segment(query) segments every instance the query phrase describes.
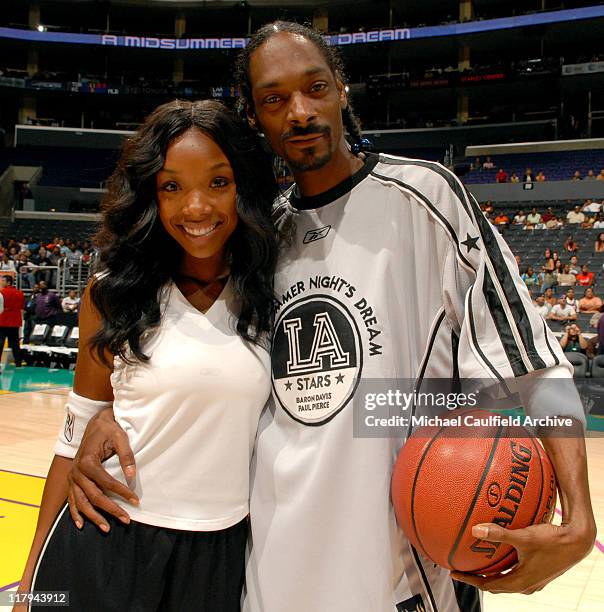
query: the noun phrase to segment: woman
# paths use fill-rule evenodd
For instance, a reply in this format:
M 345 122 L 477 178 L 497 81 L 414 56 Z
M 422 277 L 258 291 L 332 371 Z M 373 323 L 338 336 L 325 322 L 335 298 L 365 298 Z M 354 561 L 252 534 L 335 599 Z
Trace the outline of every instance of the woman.
M 534 271 L 533 267 L 529 265 L 526 272 L 521 275 L 522 280 L 526 283 L 527 288 L 531 289 L 537 286 L 539 280 L 538 276 Z
M 594 246 L 594 251 L 597 252 L 604 252 L 604 233 L 600 233 L 595 241 Z
M 80 347 L 73 392 L 69 396 L 66 430 L 61 434 L 46 484 L 37 530 L 20 589 L 70 591 L 70 606 L 76 610 L 239 610 L 247 532 L 249 463 L 259 417 L 270 390 L 269 357 L 265 344 L 274 309 L 272 282 L 278 246 L 271 219 L 271 206 L 277 190 L 271 167 L 239 119 L 218 102 L 174 102 L 158 107 L 126 144 L 111 180 L 103 207 L 103 226 L 99 234 L 101 269 L 83 296 L 80 315 Z M 65 502 L 68 472 L 81 429 L 92 415 L 112 403 L 116 419 L 127 432 L 137 463 L 136 481 L 129 484 L 141 502 L 127 507 L 132 520 L 128 526 L 108 517 L 111 528 L 104 534 L 90 523 L 73 526 Z M 105 462 L 106 469 L 124 483 L 115 455 Z
M 555 274 L 555 262 L 558 258 L 557 252 L 552 253 L 551 248 L 546 248 L 544 254 L 545 262 L 542 268 L 542 280 L 541 293 L 545 292 L 547 288 L 556 286 L 557 281 Z
M 578 250 L 578 246 L 574 239 L 572 235 L 569 235 L 563 245 L 565 250 L 569 253 L 574 253 Z

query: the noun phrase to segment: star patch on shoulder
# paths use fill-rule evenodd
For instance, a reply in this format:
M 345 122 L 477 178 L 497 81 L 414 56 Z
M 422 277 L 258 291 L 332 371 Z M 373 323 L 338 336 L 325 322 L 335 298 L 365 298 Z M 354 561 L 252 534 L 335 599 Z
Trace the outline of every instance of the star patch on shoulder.
M 467 247 L 467 253 L 468 253 L 473 249 L 480 250 L 478 246 L 477 245 L 479 238 L 478 236 L 474 237 L 470 237 L 470 236 L 471 235 L 467 234 L 466 240 L 459 243 Z

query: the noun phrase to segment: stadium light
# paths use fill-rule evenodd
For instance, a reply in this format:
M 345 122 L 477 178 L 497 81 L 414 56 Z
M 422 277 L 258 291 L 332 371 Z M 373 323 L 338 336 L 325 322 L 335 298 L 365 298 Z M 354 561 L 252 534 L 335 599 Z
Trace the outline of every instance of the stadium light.
M 37 30 L 40 32 L 44 32 L 46 31 L 46 27 L 40 24 L 40 25 L 37 26 Z

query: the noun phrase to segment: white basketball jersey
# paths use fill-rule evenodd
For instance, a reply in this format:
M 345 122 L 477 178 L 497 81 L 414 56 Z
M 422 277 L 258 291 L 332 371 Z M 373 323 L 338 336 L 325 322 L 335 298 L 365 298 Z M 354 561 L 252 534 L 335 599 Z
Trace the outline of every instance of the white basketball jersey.
M 462 378 L 512 378 L 542 369 L 558 369 L 561 376 L 571 377 L 571 370 L 557 342 L 533 307 L 510 250 L 454 175 L 438 164 L 383 155 L 369 155 L 362 170 L 325 194 L 302 199 L 291 189 L 275 213 L 281 222 L 295 225 L 292 243 L 282 252 L 276 288 L 279 304 L 272 349 L 273 399 L 261 419 L 252 474 L 251 511 L 252 534 L 244 611 L 251 612 L 402 612 L 408 610 L 479 610 L 478 593 L 460 586 L 457 595 L 448 572 L 419 556 L 396 525 L 389 494 L 392 466 L 404 439 L 389 438 L 367 439 L 353 437 L 352 398 L 360 378 L 450 378 L 457 367 Z M 571 416 L 583 415 L 580 403 L 567 407 Z

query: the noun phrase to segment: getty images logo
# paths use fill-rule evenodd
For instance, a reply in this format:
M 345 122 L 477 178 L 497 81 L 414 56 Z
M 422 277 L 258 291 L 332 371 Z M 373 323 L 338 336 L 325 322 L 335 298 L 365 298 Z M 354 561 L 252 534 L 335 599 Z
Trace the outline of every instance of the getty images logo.
M 305 235 L 304 240 L 303 238 L 303 243 L 306 244 L 325 238 L 328 234 L 332 226 L 329 225 L 321 228 L 316 228 L 308 231 Z

